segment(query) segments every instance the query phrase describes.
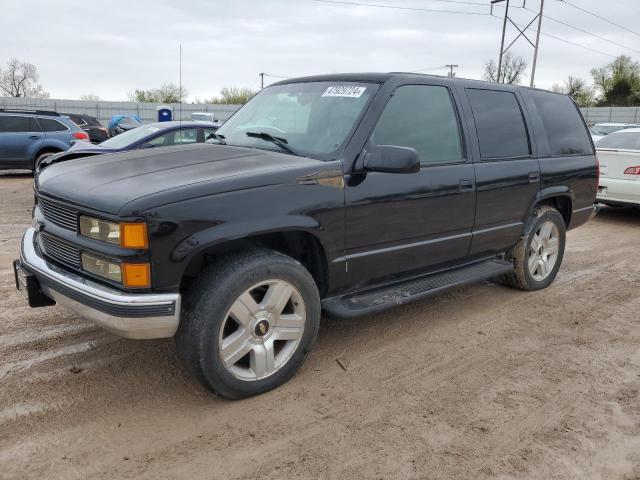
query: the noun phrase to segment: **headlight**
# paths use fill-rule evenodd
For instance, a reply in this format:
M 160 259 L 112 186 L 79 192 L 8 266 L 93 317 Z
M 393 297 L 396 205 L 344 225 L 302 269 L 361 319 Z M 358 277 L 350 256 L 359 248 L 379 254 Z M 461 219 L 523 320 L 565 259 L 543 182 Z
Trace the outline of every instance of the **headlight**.
M 80 220 L 80 234 L 86 237 L 114 244 L 119 245 L 125 248 L 148 248 L 147 228 L 145 223 L 118 223 L 81 215 Z
M 110 280 L 122 283 L 122 273 L 120 265 L 85 253 L 81 254 L 82 265 L 83 269 L 94 274 Z

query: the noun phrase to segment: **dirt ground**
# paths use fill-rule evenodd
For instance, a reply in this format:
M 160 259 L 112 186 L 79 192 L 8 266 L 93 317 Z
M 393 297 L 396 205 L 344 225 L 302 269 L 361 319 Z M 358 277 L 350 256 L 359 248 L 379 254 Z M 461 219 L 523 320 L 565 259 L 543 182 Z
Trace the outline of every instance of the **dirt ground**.
M 348 321 L 323 321 L 318 341 L 301 371 L 291 382 L 263 396 L 242 401 L 225 401 L 207 392 L 183 373 L 177 361 L 172 340 L 135 341 L 118 338 L 58 307 L 30 310 L 15 290 L 10 262 L 16 257 L 20 235 L 29 226 L 32 202 L 31 177 L 24 175 L 0 175 L 0 479 L 121 479 L 385 478 L 477 479 L 494 478 L 566 478 L 640 479 L 640 212 L 627 209 L 604 209 L 594 221 L 569 233 L 566 257 L 556 282 L 544 292 L 523 293 L 488 282 L 463 288 L 382 314 Z

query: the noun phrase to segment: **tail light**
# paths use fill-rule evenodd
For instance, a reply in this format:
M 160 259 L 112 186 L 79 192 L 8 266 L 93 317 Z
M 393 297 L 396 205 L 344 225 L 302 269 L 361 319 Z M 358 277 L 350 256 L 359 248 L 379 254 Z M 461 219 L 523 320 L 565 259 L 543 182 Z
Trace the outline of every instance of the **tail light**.
M 77 132 L 73 133 L 72 137 L 77 140 L 89 140 L 89 137 L 87 133 L 83 132 Z
M 640 166 L 633 166 L 626 169 L 625 168 L 624 174 L 627 175 L 640 175 Z

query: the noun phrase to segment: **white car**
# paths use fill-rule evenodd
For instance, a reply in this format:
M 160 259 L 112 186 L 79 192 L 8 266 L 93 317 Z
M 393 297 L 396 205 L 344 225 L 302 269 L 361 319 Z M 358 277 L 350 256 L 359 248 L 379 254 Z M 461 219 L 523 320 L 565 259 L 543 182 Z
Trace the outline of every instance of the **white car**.
M 614 123 L 611 122 L 607 123 L 597 123 L 590 128 L 590 132 L 594 143 L 596 143 L 603 138 L 608 135 L 617 131 L 624 129 L 632 128 L 636 128 L 640 127 L 640 124 L 620 123 Z
M 206 122 L 210 122 L 215 124 L 218 126 L 222 125 L 220 121 L 216 119 L 214 114 L 210 112 L 192 112 L 191 117 L 192 121 Z
M 597 196 L 597 201 L 603 204 L 615 206 L 631 205 L 640 207 L 640 128 L 629 128 L 612 133 L 599 141 L 596 146 L 597 154 L 600 164 L 600 179 Z

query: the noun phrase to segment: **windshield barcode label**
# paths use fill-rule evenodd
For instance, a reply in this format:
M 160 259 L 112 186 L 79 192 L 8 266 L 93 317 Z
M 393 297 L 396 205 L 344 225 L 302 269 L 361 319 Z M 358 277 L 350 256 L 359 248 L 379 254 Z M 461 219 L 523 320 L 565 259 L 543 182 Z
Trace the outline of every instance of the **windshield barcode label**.
M 355 86 L 333 86 L 327 88 L 325 92 L 322 95 L 322 97 L 344 97 L 359 98 L 363 94 L 367 87 Z

